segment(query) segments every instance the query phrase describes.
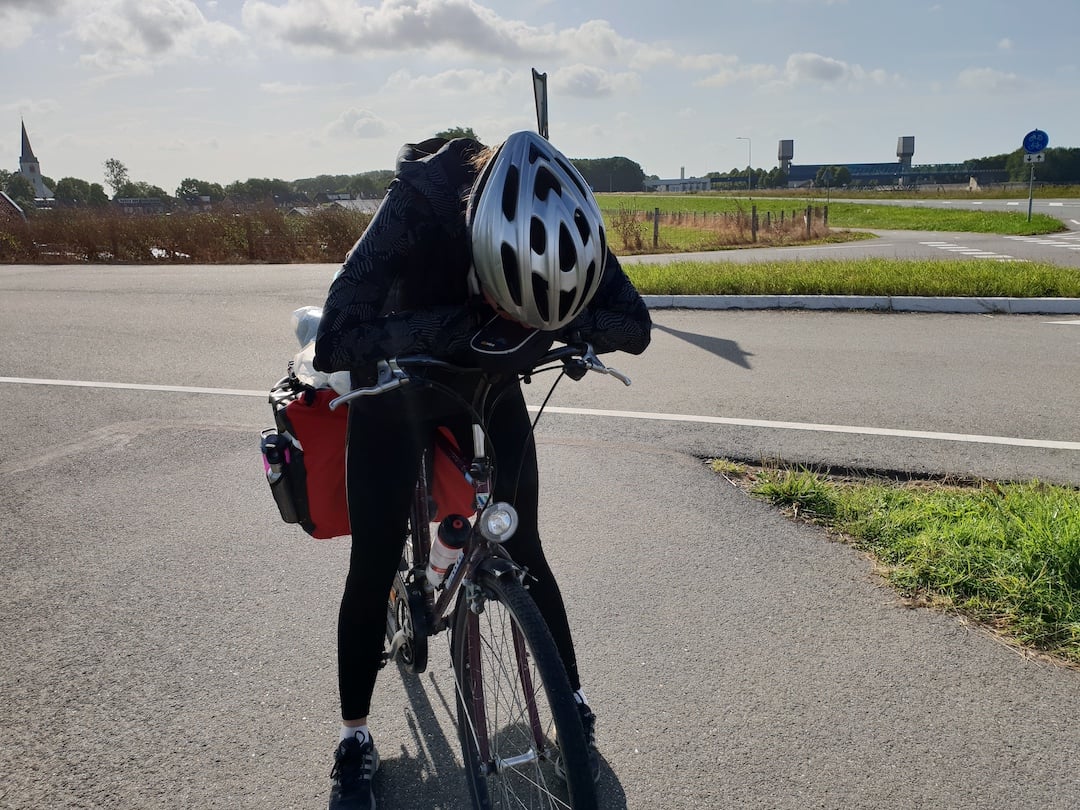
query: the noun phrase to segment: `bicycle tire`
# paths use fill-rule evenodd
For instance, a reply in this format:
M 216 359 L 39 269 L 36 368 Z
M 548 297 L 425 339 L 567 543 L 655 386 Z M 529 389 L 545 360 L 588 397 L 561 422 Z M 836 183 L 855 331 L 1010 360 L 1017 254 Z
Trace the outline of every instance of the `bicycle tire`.
M 470 795 L 477 810 L 505 810 L 509 808 L 593 810 L 597 807 L 595 784 L 589 763 L 587 744 L 580 717 L 566 671 L 547 626 L 530 594 L 511 576 L 481 571 L 476 582 L 488 598 L 479 616 L 469 608 L 465 593 L 459 598 L 454 619 L 451 652 L 457 687 L 458 729 Z M 555 756 L 562 756 L 565 781 L 554 773 Z M 526 677 L 518 664 L 524 659 Z M 522 684 L 531 683 L 529 696 Z

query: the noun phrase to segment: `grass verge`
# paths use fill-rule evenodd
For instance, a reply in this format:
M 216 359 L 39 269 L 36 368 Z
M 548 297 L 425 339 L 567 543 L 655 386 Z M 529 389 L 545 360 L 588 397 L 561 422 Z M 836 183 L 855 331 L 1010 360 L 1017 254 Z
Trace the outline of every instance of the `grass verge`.
M 856 260 L 830 260 L 740 263 L 678 261 L 659 265 L 626 263 L 624 269 L 641 294 L 666 295 L 721 294 L 734 295 L 895 295 L 1001 297 L 1080 297 L 1080 272 L 1073 268 L 1033 262 L 1004 263 L 987 259 L 953 260 L 918 260 L 872 258 Z
M 836 228 L 873 228 L 889 230 L 995 233 L 1006 235 L 1031 235 L 1061 232 L 1066 228 L 1059 219 L 1043 214 L 1034 214 L 1028 223 L 1026 213 L 970 210 L 941 209 L 917 205 L 908 206 L 863 202 L 828 202 L 829 226 Z M 787 217 L 800 216 L 808 206 L 819 210 L 827 205 L 824 199 L 770 197 L 750 198 L 698 195 L 665 196 L 597 194 L 597 200 L 604 211 L 625 210 L 652 212 L 658 207 L 662 215 L 689 214 L 697 213 L 703 215 L 748 214 L 755 205 L 762 220 L 768 211 L 775 220 L 784 211 Z
M 884 479 L 837 477 L 804 469 L 752 467 L 723 460 L 713 460 L 712 468 L 750 493 L 784 509 L 791 517 L 818 525 L 874 557 L 884 578 L 912 603 L 955 611 L 989 628 L 1012 643 L 1080 667 L 1080 489 L 1034 483 L 892 481 Z

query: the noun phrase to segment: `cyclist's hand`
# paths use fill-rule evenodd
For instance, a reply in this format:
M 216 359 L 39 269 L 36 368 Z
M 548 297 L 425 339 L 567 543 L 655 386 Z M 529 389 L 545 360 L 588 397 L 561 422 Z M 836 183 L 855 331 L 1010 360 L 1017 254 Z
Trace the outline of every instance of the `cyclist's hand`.
M 579 381 L 586 375 L 589 369 L 585 361 L 580 358 L 575 357 L 564 360 L 564 373 L 574 381 Z

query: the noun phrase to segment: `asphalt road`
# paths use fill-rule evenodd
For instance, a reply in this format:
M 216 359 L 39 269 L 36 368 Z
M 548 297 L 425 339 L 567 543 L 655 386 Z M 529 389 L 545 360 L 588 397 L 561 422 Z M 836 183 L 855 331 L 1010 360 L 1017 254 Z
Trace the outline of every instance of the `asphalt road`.
M 1080 482 L 1079 324 L 1041 316 L 657 311 L 653 346 L 644 356 L 610 358 L 635 380 L 629 389 L 606 377 L 560 386 L 539 429 L 545 545 L 567 596 L 605 763 L 601 786 L 606 808 L 1071 808 L 1079 806 L 1080 694 L 1077 672 L 1024 656 L 958 618 L 907 608 L 877 580 L 870 562 L 811 527 L 793 524 L 706 470 L 702 456 L 779 457 L 827 464 Z M 256 436 L 271 420 L 263 395 L 295 350 L 288 314 L 297 306 L 320 303 L 333 267 L 0 268 L 0 405 L 8 427 L 0 466 L 0 808 L 292 808 L 325 806 L 337 720 L 333 629 L 347 551 L 343 541 L 316 542 L 278 520 L 262 475 Z M 463 808 L 443 638 L 430 673 L 413 682 L 387 670 L 380 681 L 372 722 L 384 760 L 379 779 L 380 808 Z

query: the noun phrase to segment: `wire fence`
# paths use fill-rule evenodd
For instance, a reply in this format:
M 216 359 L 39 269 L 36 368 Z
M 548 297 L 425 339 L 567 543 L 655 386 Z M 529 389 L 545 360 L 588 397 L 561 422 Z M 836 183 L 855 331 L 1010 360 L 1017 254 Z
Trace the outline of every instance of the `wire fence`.
M 604 211 L 612 244 L 626 253 L 669 251 L 705 250 L 752 244 L 773 245 L 794 244 L 822 239 L 829 234 L 828 205 L 810 205 L 800 208 L 770 208 L 761 212 L 755 203 L 747 209 L 728 212 L 663 212 L 658 208 L 643 211 L 626 208 Z

